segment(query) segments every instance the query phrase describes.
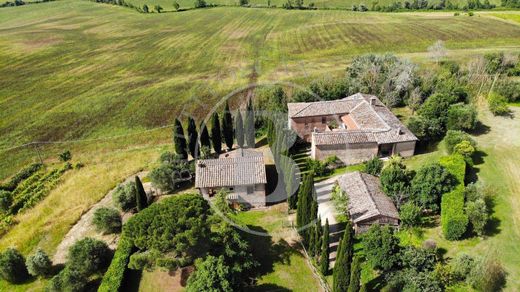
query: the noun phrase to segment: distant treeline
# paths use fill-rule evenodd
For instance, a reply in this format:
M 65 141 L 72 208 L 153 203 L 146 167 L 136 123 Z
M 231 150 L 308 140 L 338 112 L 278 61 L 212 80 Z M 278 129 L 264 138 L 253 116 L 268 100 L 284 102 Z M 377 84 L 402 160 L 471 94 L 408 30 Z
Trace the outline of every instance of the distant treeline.
M 0 8 L 9 7 L 20 6 L 28 4 L 35 4 L 54 1 L 56 0 L 42 0 L 29 2 L 25 2 L 22 0 L 16 0 L 13 2 L 9 1 L 3 2 L 5 3 L 0 4 Z
M 520 8 L 520 0 L 502 0 L 501 2 L 503 7 L 516 8 Z
M 449 0 L 444 0 L 432 2 L 428 2 L 428 0 L 412 0 L 414 1 L 395 2 L 389 5 L 381 5 L 376 0 L 369 8 L 366 4 L 352 5 L 352 11 L 358 11 L 362 12 L 369 11 L 373 11 L 392 12 L 410 10 L 469 10 L 488 9 L 492 9 L 496 7 L 496 5 L 490 3 L 489 0 L 485 0 L 482 2 L 479 0 L 467 0 L 467 3 L 463 5 L 453 3 Z M 304 5 L 303 0 L 286 0 L 288 1 L 281 6 L 285 9 L 316 9 L 315 5 L 312 1 L 308 5 Z M 502 0 L 502 3 L 506 2 L 511 3 L 509 7 L 520 7 L 520 0 Z

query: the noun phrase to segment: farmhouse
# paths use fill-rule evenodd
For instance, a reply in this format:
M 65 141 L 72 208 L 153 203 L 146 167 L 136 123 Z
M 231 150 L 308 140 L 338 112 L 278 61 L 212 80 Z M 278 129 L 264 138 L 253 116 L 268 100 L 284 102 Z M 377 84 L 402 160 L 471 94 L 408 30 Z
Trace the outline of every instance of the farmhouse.
M 356 233 L 361 233 L 366 231 L 373 224 L 383 224 L 398 227 L 399 223 L 399 217 L 398 212 L 391 199 L 382 192 L 378 178 L 369 174 L 358 172 L 352 172 L 339 177 L 337 182 L 342 191 L 348 196 L 348 211 Z
M 347 164 L 354 164 L 363 162 L 375 156 L 384 157 L 398 154 L 404 157 L 408 157 L 414 154 L 417 139 L 381 101 L 375 96 L 358 93 L 342 99 L 333 101 L 324 101 L 305 103 L 288 103 L 288 119 L 289 127 L 295 131 L 301 139 L 311 143 L 311 158 L 321 160 L 334 155 Z
M 196 161 L 196 171 L 195 186 L 205 198 L 212 198 L 219 190 L 223 189 L 229 191 L 228 200 L 233 204 L 244 204 L 251 207 L 258 207 L 265 206 L 266 202 L 265 186 L 266 182 L 266 171 L 262 152 L 241 148 L 223 154 L 217 159 L 205 159 Z

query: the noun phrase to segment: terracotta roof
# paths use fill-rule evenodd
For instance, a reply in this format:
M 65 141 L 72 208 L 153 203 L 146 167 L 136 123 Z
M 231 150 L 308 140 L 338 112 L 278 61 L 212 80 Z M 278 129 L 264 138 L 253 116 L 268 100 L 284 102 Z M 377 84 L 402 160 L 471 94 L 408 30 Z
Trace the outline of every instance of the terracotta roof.
M 397 210 L 390 198 L 383 193 L 380 186 L 379 178 L 365 173 L 357 172 L 353 172 L 340 176 L 338 179 L 338 183 L 341 188 L 348 195 L 348 207 L 351 219 L 355 223 L 365 221 L 381 215 L 384 216 L 399 219 L 399 215 Z
M 316 145 L 332 145 L 342 143 L 357 143 L 376 142 L 379 144 L 392 143 L 418 140 L 412 132 L 408 130 L 394 114 L 375 96 L 358 93 L 339 100 L 333 101 L 325 101 L 306 103 L 289 103 L 288 105 L 290 118 L 299 117 L 333 115 L 343 115 L 348 114 L 350 118 L 359 128 L 355 130 L 338 130 L 328 133 L 313 133 Z M 358 132 L 366 133 L 364 136 Z M 353 134 L 354 131 L 359 133 Z
M 239 149 L 228 153 L 228 157 L 222 156 L 218 159 L 210 159 L 198 160 L 196 164 L 195 188 L 214 187 L 228 187 L 244 185 L 264 184 L 267 183 L 266 176 L 266 171 L 262 153 L 256 151 Z

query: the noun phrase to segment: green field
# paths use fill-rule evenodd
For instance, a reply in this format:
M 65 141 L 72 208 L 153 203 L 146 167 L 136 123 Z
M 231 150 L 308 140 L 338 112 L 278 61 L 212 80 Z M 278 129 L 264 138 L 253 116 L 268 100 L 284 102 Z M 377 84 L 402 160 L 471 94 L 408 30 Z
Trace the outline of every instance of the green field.
M 141 14 L 127 8 L 84 1 L 58 1 L 50 3 L 2 9 L 0 13 L 0 106 L 3 110 L 0 122 L 0 179 L 10 175 L 22 163 L 35 157 L 34 149 L 5 151 L 9 147 L 32 141 L 88 139 L 125 135 L 168 124 L 181 112 L 193 113 L 201 118 L 218 98 L 251 81 L 268 82 L 289 81 L 331 74 L 341 74 L 352 56 L 369 52 L 391 52 L 407 55 L 414 59 L 425 59 L 427 46 L 442 38 L 455 55 L 474 55 L 490 50 L 520 51 L 520 27 L 486 17 L 453 16 L 449 13 L 404 14 L 356 13 L 341 11 L 290 11 L 276 9 L 215 8 L 163 14 Z M 142 144 L 134 137 L 119 139 L 115 149 Z M 80 150 L 98 142 L 66 144 L 57 148 L 74 147 Z M 169 130 L 153 132 L 166 143 Z

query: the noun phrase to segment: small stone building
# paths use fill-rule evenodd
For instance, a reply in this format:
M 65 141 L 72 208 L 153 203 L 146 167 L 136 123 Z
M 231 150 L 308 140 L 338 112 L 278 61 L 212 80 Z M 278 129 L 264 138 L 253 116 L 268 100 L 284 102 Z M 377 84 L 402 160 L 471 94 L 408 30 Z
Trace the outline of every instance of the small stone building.
M 324 101 L 305 103 L 288 103 L 289 127 L 297 133 L 300 138 L 311 143 L 311 155 L 313 159 L 323 160 L 330 156 L 336 156 L 348 165 L 364 162 L 376 156 L 385 157 L 396 154 L 406 157 L 414 155 L 417 139 L 381 101 L 375 96 L 358 93 L 342 99 L 333 101 Z
M 266 170 L 264 162 L 263 153 L 252 150 L 242 148 L 222 154 L 218 159 L 204 159 L 196 161 L 196 169 L 195 186 L 207 200 L 217 194 L 220 189 L 226 189 L 229 193 L 227 198 L 231 204 L 243 204 L 249 207 L 261 207 L 266 205 L 266 199 L 265 186 L 267 182 L 266 177 Z
M 365 173 L 357 172 L 352 172 L 339 177 L 337 181 L 340 188 L 348 198 L 348 212 L 356 233 L 362 233 L 368 230 L 371 225 L 376 224 L 388 225 L 395 227 L 399 227 L 399 215 L 397 210 L 392 201 L 381 189 L 379 178 Z

